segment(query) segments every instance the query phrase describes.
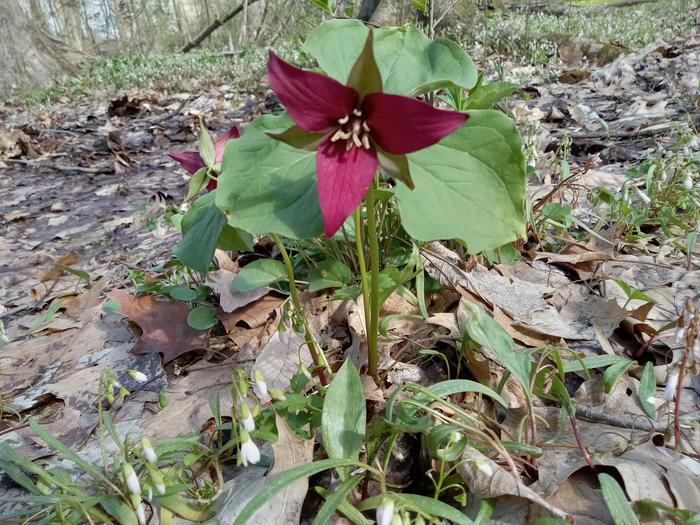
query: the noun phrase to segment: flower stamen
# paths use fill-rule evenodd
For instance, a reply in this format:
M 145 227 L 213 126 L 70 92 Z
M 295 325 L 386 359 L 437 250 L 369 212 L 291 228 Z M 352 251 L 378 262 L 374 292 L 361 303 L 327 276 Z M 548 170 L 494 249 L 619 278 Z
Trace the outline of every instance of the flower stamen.
M 338 122 L 339 124 L 343 125 L 347 123 L 348 123 L 349 119 L 349 115 L 345 115 L 345 116 L 339 119 Z
M 361 117 L 362 115 L 362 111 L 356 108 L 354 109 L 353 110 L 353 114 L 358 117 Z

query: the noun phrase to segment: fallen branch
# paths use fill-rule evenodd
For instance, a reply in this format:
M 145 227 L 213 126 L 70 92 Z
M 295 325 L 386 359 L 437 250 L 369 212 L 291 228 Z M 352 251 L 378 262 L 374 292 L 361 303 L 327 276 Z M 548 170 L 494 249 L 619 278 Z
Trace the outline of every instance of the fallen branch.
M 588 6 L 553 5 L 549 3 L 528 4 L 514 3 L 507 4 L 506 9 L 514 11 L 522 11 L 549 14 L 549 15 L 560 16 L 575 10 L 587 11 L 606 8 L 614 8 L 629 7 L 641 4 L 649 3 L 659 1 L 657 0 L 622 0 L 618 1 L 612 1 L 605 3 Z
M 252 5 L 259 0 L 245 0 L 232 9 L 221 18 L 217 18 L 207 27 L 193 40 L 189 42 L 180 49 L 180 52 L 186 53 L 197 47 L 212 33 L 231 19 L 243 11 L 246 7 Z

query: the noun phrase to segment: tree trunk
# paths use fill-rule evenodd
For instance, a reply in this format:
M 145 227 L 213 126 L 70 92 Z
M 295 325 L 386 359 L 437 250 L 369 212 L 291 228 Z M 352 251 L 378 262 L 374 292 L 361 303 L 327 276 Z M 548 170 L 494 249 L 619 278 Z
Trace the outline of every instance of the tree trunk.
M 2 0 L 0 4 L 0 65 L 0 90 L 6 90 L 30 84 L 46 84 L 61 74 L 75 71 L 74 63 L 82 56 L 79 52 L 52 38 L 39 28 L 39 21 L 34 22 L 26 12 L 21 8 L 19 0 Z

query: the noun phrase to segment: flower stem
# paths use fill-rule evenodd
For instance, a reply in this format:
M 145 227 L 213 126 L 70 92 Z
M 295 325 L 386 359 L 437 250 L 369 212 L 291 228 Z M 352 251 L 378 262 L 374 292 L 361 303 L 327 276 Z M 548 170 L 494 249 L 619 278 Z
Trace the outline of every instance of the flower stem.
M 285 266 L 290 287 L 290 294 L 293 306 L 303 320 L 305 341 L 312 357 L 313 361 L 317 368 L 317 373 L 322 385 L 327 387 L 328 381 L 325 372 L 327 365 L 325 358 L 319 351 L 306 318 L 303 312 L 296 288 L 296 282 L 294 276 L 292 263 L 284 245 L 281 240 L 276 234 L 272 234 L 271 236 L 275 242 L 280 252 Z
M 371 316 L 370 311 L 370 304 L 369 283 L 367 274 L 362 236 L 361 205 L 354 211 L 354 219 L 355 239 L 358 265 L 361 277 L 361 284 L 363 299 L 365 329 L 368 330 Z
M 379 252 L 373 188 L 371 188 L 366 197 L 368 242 L 370 250 L 371 278 L 370 305 L 370 322 L 368 330 L 368 349 L 369 375 L 373 377 L 375 382 L 379 383 L 378 372 L 378 361 L 377 338 L 378 334 L 379 300 Z

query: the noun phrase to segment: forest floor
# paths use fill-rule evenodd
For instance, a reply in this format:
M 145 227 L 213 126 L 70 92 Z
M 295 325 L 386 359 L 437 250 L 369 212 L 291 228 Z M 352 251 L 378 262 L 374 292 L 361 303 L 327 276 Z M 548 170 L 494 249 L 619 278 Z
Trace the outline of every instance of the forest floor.
M 422 254 L 427 272 L 443 286 L 429 295 L 429 323 L 400 320 L 391 323 L 382 341 L 384 389 L 368 386 L 365 393 L 379 413 L 394 388 L 409 383 L 428 385 L 454 376 L 440 358 L 419 351 L 435 347 L 450 355 L 457 343 L 463 300 L 484 306 L 519 345 L 540 350 L 554 348 L 566 363 L 567 381 L 581 435 L 558 423 L 561 411 L 551 403 L 535 400 L 535 414 L 550 427 L 538 437 L 543 446 L 537 465 L 522 465 L 522 479 L 496 478 L 509 472 L 493 461 L 496 476 L 489 480 L 482 469 L 465 468 L 458 473 L 478 499 L 500 498 L 491 519 L 518 524 L 543 514 L 588 523 L 611 523 L 610 515 L 576 441 L 580 437 L 597 464 L 616 474 L 631 501 L 655 500 L 671 507 L 700 512 L 700 385 L 696 367 L 684 376 L 677 407 L 664 396 L 669 361 L 677 362 L 684 346 L 660 335 L 700 293 L 699 199 L 700 39 L 693 35 L 627 52 L 605 49 L 580 40 L 561 47 L 557 75 L 540 84 L 526 84 L 501 107 L 518 122 L 530 166 L 529 242 L 495 253 L 467 257 L 449 244 L 430 243 Z M 167 265 L 180 234 L 172 221 L 185 195 L 188 179 L 166 153 L 194 148 L 200 116 L 215 135 L 278 107 L 262 79 L 243 95 L 228 84 L 189 94 L 136 89 L 103 98 L 67 97 L 43 109 L 0 104 L 0 316 L 8 343 L 0 348 L 0 439 L 37 465 L 56 465 L 55 448 L 29 426 L 29 417 L 92 465 L 101 461 L 99 416 L 94 406 L 103 399 L 104 374 L 112 374 L 131 394 L 108 409 L 117 436 L 148 434 L 153 441 L 206 431 L 213 420 L 211 394 L 221 392 L 220 405 L 230 404 L 231 365 L 262 370 L 269 386 L 286 389 L 297 370 L 297 355 L 275 332 L 285 295 L 270 289 L 237 305 L 227 286 L 247 256 L 217 253 L 220 269 L 206 281 L 217 293 L 217 327 L 207 332 L 187 326 L 188 303 L 161 301 L 175 283 Z M 305 294 L 307 314 L 333 365 L 348 357 L 362 365 L 360 309 L 350 301 L 330 301 L 326 294 Z M 218 500 L 218 519 L 227 524 L 265 482 L 266 468 L 225 469 L 225 486 Z M 312 517 L 319 503 L 303 487 L 287 494 L 286 506 L 261 509 L 258 523 L 289 523 L 290 516 Z M 276 468 L 313 455 L 313 441 L 291 437 L 273 446 Z M 510 409 L 500 415 L 499 425 L 515 434 L 527 402 L 508 380 L 503 393 Z M 406 442 L 392 467 L 396 484 L 408 484 L 419 455 L 415 443 Z M 416 314 L 416 306 L 396 295 L 384 309 L 384 315 Z M 465 376 L 488 381 L 490 368 L 471 361 Z M 533 67 L 505 63 L 505 77 L 524 78 Z M 0 473 L 0 492 L 20 496 L 23 491 Z M 673 445 L 672 410 L 681 413 L 680 440 Z M 119 300 L 125 317 L 104 307 L 108 300 Z M 141 370 L 149 379 L 141 385 L 126 370 Z M 571 353 L 586 359 L 591 373 L 583 371 Z M 23 503 L 0 506 L 1 515 Z M 107 437 L 107 450 L 117 450 L 112 439 Z M 503 377 L 502 368 L 492 365 L 496 377 Z

